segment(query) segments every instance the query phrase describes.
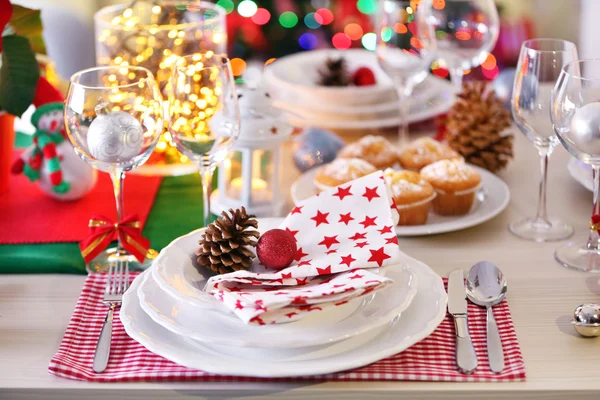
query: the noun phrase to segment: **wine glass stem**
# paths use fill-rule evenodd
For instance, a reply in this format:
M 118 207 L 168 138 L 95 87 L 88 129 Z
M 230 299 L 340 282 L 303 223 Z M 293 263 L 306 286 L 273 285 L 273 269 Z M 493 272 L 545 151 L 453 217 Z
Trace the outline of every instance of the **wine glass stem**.
M 200 174 L 202 183 L 203 197 L 203 220 L 205 228 L 210 222 L 211 211 L 210 210 L 210 200 L 212 188 L 212 183 L 214 168 L 210 167 L 205 167 L 201 165 L 200 168 Z
M 551 153 L 551 149 L 539 149 L 540 159 L 540 172 L 539 197 L 537 209 L 537 212 L 534 223 L 547 226 L 551 225 L 548 219 L 547 212 L 547 173 L 549 158 Z
M 123 170 L 118 170 L 110 173 L 111 178 L 113 185 L 114 194 L 116 203 L 116 207 L 117 223 L 121 223 L 120 222 L 124 215 L 124 203 L 123 188 L 125 173 Z M 119 235 L 118 240 L 116 255 L 120 255 L 125 253 L 124 249 L 123 249 L 120 236 Z
M 594 182 L 593 203 L 593 211 L 592 216 L 596 215 L 600 215 L 600 206 L 599 202 L 600 188 L 600 166 L 593 165 L 593 178 Z M 600 247 L 600 236 L 597 229 L 593 229 L 593 224 L 597 224 L 599 222 L 594 222 L 594 217 L 590 226 L 590 233 L 587 244 L 586 243 L 586 248 L 590 250 L 598 250 Z
M 456 93 L 460 93 L 462 92 L 463 70 L 460 68 L 450 68 L 450 70 L 449 70 L 452 83 L 455 87 Z
M 408 86 L 408 85 L 396 83 L 396 88 L 399 102 L 400 120 L 398 134 L 398 143 L 399 147 L 403 147 L 409 143 L 409 111 L 410 107 L 409 100 L 412 93 L 412 87 Z

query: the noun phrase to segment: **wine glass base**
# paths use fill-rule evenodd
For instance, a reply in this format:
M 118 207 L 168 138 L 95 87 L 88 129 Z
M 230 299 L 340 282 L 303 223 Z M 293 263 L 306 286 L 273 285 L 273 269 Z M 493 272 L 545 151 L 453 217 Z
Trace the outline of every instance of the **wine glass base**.
M 588 249 L 583 245 L 572 243 L 568 243 L 557 248 L 555 252 L 555 258 L 562 266 L 581 271 L 593 273 L 600 273 L 600 251 Z
M 88 273 L 104 273 L 108 272 L 110 265 L 119 262 L 127 262 L 130 271 L 143 271 L 147 269 L 151 266 L 154 259 L 158 253 L 153 249 L 148 250 L 148 255 L 145 260 L 141 263 L 132 255 L 126 253 L 124 254 L 118 254 L 116 247 L 107 249 L 100 254 L 86 265 L 86 269 Z
M 545 242 L 562 240 L 571 236 L 574 232 L 573 227 L 557 219 L 553 218 L 549 218 L 550 225 L 538 222 L 535 218 L 527 218 L 521 220 L 515 221 L 509 224 L 508 228 L 511 233 L 518 237 L 528 240 L 539 242 Z

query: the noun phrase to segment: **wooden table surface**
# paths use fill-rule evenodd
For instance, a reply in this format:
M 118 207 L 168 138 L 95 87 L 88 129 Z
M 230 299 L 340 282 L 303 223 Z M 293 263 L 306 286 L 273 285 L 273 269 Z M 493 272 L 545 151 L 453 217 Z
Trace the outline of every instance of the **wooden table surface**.
M 577 336 L 569 322 L 574 308 L 583 302 L 600 302 L 599 276 L 566 269 L 558 265 L 552 256 L 557 243 L 538 244 L 518 239 L 507 231 L 508 222 L 517 218 L 534 214 L 537 200 L 539 169 L 537 155 L 530 143 L 517 131 L 516 159 L 501 176 L 509 185 L 512 197 L 508 209 L 493 220 L 473 228 L 454 233 L 418 238 L 401 238 L 400 244 L 405 252 L 425 262 L 442 276 L 456 268 L 466 269 L 475 262 L 483 259 L 494 261 L 504 271 L 509 283 L 508 299 L 527 368 L 527 381 L 512 383 L 461 383 L 371 382 L 307 384 L 209 383 L 166 383 L 98 384 L 72 381 L 53 377 L 47 373 L 48 361 L 57 349 L 79 294 L 84 277 L 63 275 L 0 275 L 0 399 L 18 398 L 63 399 L 79 398 L 130 399 L 199 397 L 220 399 L 227 398 L 300 398 L 363 399 L 379 398 L 400 399 L 454 399 L 477 398 L 500 399 L 508 398 L 555 399 L 570 397 L 581 399 L 600 399 L 600 339 L 584 339 Z M 549 171 L 549 211 L 573 224 L 576 230 L 573 240 L 580 242 L 586 239 L 592 196 L 569 176 L 566 166 L 569 154 L 559 147 L 552 156 Z M 298 174 L 291 161 L 289 144 L 283 158 L 286 180 L 288 187 Z

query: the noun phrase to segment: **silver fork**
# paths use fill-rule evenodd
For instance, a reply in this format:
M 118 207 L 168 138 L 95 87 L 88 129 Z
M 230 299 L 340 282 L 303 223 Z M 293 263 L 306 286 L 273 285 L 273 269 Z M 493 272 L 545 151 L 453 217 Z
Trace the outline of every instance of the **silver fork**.
M 129 287 L 129 273 L 127 261 L 117 261 L 110 264 L 107 279 L 103 303 L 109 307 L 109 310 L 106 317 L 98 340 L 94 357 L 93 370 L 97 373 L 103 372 L 106 368 L 109 359 L 112 334 L 113 317 L 115 309 L 121 306 L 122 296 Z

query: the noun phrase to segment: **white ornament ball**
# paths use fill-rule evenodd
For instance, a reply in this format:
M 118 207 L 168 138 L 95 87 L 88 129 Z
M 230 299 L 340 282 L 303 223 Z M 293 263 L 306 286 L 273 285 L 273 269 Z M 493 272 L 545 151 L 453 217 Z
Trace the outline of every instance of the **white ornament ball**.
M 112 163 L 127 162 L 141 153 L 143 142 L 143 129 L 139 121 L 131 115 L 125 112 L 119 111 L 114 111 L 104 115 L 99 115 L 91 124 L 88 129 L 87 138 L 89 153 L 96 159 L 100 161 Z
M 570 138 L 574 145 L 576 150 L 595 156 L 600 156 L 600 102 L 594 102 L 585 105 L 576 111 L 570 122 Z
M 48 170 L 47 163 L 43 162 L 40 172 L 39 186 L 43 192 L 49 196 L 62 201 L 71 201 L 81 198 L 91 191 L 95 185 L 97 180 L 97 171 L 79 157 L 74 151 L 72 145 L 67 141 L 65 141 L 56 146 L 56 151 L 61 160 L 60 162 L 63 180 L 69 184 L 70 188 L 68 192 L 62 194 L 54 191 L 53 186 L 50 180 L 50 174 Z

